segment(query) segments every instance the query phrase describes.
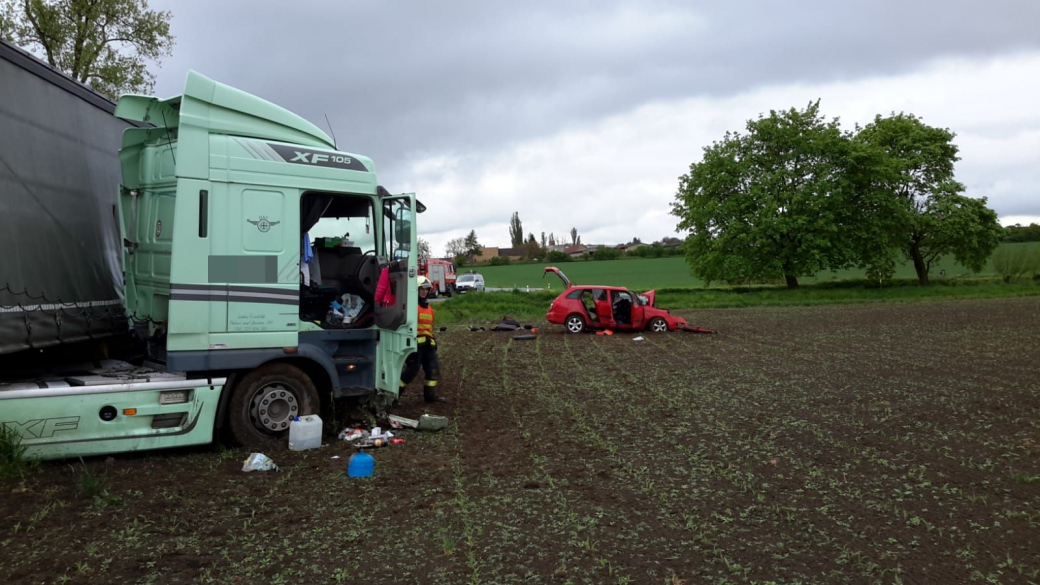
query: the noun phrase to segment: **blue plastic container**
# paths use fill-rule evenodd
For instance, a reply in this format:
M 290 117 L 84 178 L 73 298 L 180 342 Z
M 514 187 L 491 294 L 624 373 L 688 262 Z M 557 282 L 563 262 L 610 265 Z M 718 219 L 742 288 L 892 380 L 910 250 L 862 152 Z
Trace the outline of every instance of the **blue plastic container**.
M 347 473 L 349 477 L 369 477 L 373 474 L 375 461 L 371 455 L 361 452 L 353 455 L 349 460 Z

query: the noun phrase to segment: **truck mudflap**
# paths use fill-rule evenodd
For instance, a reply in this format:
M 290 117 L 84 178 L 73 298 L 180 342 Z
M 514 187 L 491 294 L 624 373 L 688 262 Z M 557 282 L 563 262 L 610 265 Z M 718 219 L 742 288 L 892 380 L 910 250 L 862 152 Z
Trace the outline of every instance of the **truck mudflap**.
M 131 451 L 157 449 L 209 443 L 213 440 L 214 423 L 218 402 L 226 380 L 222 378 L 206 379 L 188 379 L 172 374 L 161 374 L 148 381 L 113 382 L 102 376 L 85 376 L 76 379 L 0 385 L 0 425 L 19 436 L 29 458 L 54 459 Z

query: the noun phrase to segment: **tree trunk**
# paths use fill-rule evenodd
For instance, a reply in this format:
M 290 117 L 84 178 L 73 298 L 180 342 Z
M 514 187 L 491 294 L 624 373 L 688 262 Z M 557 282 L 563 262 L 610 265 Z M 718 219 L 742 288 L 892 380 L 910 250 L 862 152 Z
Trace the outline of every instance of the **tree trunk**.
M 916 241 L 911 243 L 910 252 L 919 281 L 919 286 L 929 286 L 929 270 L 927 265 L 923 258 L 917 242 Z
M 797 289 L 799 286 L 798 281 L 796 276 L 788 275 L 790 274 L 785 274 L 785 278 L 788 289 Z

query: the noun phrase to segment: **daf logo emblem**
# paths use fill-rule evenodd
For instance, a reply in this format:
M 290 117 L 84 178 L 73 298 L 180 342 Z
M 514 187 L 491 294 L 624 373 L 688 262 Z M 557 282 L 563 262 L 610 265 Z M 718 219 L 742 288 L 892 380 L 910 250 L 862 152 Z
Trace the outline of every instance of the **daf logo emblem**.
M 155 236 L 157 239 L 161 236 L 162 230 L 162 225 L 161 220 L 156 221 Z
M 251 224 L 256 226 L 260 232 L 265 233 L 269 231 L 271 227 L 273 227 L 281 223 L 280 221 L 269 221 L 268 217 L 264 215 L 261 215 L 258 220 L 254 220 L 248 219 L 246 221 Z

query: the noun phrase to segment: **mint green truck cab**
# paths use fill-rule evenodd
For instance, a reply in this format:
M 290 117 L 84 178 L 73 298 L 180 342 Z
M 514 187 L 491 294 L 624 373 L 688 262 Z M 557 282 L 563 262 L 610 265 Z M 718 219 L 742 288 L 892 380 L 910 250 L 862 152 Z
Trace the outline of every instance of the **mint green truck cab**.
M 126 129 L 119 154 L 122 172 L 119 209 L 124 233 L 125 306 L 147 346 L 150 362 L 130 368 L 120 363 L 88 372 L 90 376 L 0 388 L 9 419 L 2 424 L 19 432 L 31 456 L 52 458 L 209 443 L 223 430 L 237 443 L 255 449 L 284 441 L 294 416 L 326 412 L 337 397 L 372 396 L 389 402 L 398 395 L 400 373 L 408 355 L 416 350 L 416 213 L 423 209 L 412 194 L 392 195 L 378 184 L 373 163 L 366 157 L 338 151 L 334 142 L 312 123 L 272 103 L 190 72 L 182 95 L 165 100 L 143 96 L 123 96 L 116 105 L 115 116 L 152 125 Z M 393 292 L 377 299 L 381 279 Z

